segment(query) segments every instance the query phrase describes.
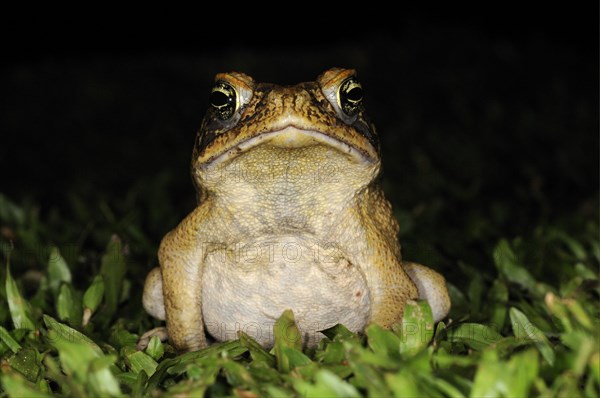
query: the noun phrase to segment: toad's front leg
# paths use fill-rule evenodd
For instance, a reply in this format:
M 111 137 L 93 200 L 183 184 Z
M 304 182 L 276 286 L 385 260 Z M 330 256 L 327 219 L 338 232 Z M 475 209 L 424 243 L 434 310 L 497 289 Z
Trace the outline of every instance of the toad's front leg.
M 174 229 L 163 238 L 158 254 L 162 278 L 162 286 L 167 327 L 170 341 L 178 351 L 194 351 L 207 346 L 202 314 L 202 276 L 204 257 L 202 235 L 198 232 L 204 218 L 205 206 L 199 206 Z

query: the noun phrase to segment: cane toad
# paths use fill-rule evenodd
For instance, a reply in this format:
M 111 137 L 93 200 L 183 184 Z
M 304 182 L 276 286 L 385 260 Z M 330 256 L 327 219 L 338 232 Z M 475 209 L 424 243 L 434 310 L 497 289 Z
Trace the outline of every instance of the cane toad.
M 292 309 L 305 344 L 313 345 L 320 339 L 318 331 L 341 323 L 353 331 L 361 331 L 371 322 L 387 327 L 400 320 L 407 300 L 420 298 L 429 300 L 436 321 L 447 315 L 450 303 L 443 277 L 427 267 L 403 261 L 397 237 L 399 228 L 378 181 L 381 167 L 378 137 L 364 110 L 362 87 L 354 71 L 336 68 L 325 72 L 314 81 L 288 86 L 260 83 L 241 73 L 218 74 L 209 97 L 210 106 L 196 139 L 191 168 L 198 195 L 198 205 L 182 222 L 163 238 L 158 254 L 161 267 L 153 269 L 146 279 L 143 298 L 144 307 L 152 316 L 166 321 L 169 339 L 180 351 L 197 350 L 207 345 L 207 334 L 217 341 L 235 339 L 240 329 L 267 346 L 273 345 L 272 325 L 285 309 Z

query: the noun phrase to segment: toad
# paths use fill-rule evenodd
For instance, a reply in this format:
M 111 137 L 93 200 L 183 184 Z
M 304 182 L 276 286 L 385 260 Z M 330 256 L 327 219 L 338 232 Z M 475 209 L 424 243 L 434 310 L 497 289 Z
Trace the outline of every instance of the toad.
M 372 322 L 387 328 L 400 321 L 407 300 L 428 299 L 436 322 L 448 314 L 450 303 L 444 277 L 423 265 L 403 261 L 398 236 L 399 226 L 379 183 L 381 166 L 379 137 L 365 112 L 362 86 L 353 70 L 334 68 L 323 73 L 315 81 L 289 86 L 261 83 L 242 73 L 218 73 L 209 97 L 210 105 L 195 141 L 191 170 L 198 194 L 198 206 L 163 238 L 158 255 L 160 267 L 152 270 L 146 278 L 143 299 L 144 309 L 155 318 L 165 320 L 170 341 L 180 352 L 201 349 L 211 340 L 222 341 L 237 338 L 237 331 L 244 331 L 266 347 L 273 345 L 272 326 L 286 308 L 293 311 L 304 345 L 315 345 L 322 336 L 318 332 L 339 323 L 358 333 Z

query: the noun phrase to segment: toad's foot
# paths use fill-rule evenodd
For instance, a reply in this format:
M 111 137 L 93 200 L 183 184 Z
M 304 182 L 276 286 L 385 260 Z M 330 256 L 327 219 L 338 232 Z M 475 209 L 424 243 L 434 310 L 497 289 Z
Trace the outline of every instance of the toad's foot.
M 163 327 L 158 327 L 150 330 L 144 333 L 140 338 L 137 343 L 136 347 L 139 352 L 146 349 L 148 345 L 151 338 L 156 336 L 163 342 L 168 341 L 168 332 L 166 327 L 162 326 Z
M 427 300 L 432 310 L 434 321 L 437 322 L 444 318 L 448 313 L 451 307 L 451 303 L 444 277 L 435 271 L 427 267 L 420 264 L 409 262 L 403 262 L 404 269 L 417 287 L 419 295 L 419 299 Z

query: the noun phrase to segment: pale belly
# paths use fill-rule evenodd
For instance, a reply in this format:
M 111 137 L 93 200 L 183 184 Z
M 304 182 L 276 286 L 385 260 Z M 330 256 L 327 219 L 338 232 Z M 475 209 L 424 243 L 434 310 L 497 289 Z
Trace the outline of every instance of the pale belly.
M 265 346 L 273 345 L 273 325 L 285 309 L 293 310 L 304 344 L 314 346 L 323 336 L 319 331 L 341 323 L 353 331 L 361 331 L 367 323 L 370 313 L 370 294 L 360 267 L 351 263 L 340 249 L 330 245 L 320 245 L 308 237 L 286 236 L 236 244 L 225 247 L 213 244 L 206 258 L 202 286 L 202 308 L 204 321 L 207 332 L 218 341 L 236 339 L 238 331 L 243 331 Z

